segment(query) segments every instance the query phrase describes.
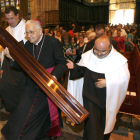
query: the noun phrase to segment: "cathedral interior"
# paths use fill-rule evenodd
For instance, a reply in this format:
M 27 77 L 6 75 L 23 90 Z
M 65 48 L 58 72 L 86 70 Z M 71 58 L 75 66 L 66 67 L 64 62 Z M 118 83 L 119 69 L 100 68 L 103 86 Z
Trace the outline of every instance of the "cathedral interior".
M 86 32 L 90 28 L 91 24 L 94 28 L 98 24 L 103 24 L 113 26 L 120 24 L 125 25 L 127 24 L 135 26 L 138 30 L 137 31 L 139 38 L 138 38 L 140 42 L 140 0 L 0 0 L 0 27 L 7 28 L 8 24 L 5 18 L 5 7 L 10 5 L 14 6 L 18 9 L 20 17 L 26 20 L 33 19 L 38 19 L 41 23 L 43 29 L 47 28 L 55 30 L 58 27 L 63 27 L 64 31 L 68 31 L 72 24 L 76 24 L 77 30 L 81 30 L 81 28 L 84 24 Z M 131 54 L 127 53 L 123 55 L 128 59 L 128 64 L 130 71 L 131 78 L 130 79 L 129 91 L 127 93 L 125 100 L 120 109 L 118 114 L 115 126 L 111 134 L 110 140 L 140 140 L 140 76 L 136 74 L 135 69 L 139 69 L 140 56 L 139 49 L 134 50 Z M 73 126 L 66 121 L 66 117 L 62 112 L 63 123 L 64 127 L 62 129 L 62 136 L 57 139 L 60 140 L 82 140 L 84 128 L 84 122 L 78 125 Z M 10 117 L 10 114 L 6 111 L 3 103 L 0 97 L 0 130 Z M 0 134 L 0 140 L 6 140 L 1 133 Z M 0 47 L 0 53 L 4 50 Z M 133 80 L 135 75 L 135 83 Z

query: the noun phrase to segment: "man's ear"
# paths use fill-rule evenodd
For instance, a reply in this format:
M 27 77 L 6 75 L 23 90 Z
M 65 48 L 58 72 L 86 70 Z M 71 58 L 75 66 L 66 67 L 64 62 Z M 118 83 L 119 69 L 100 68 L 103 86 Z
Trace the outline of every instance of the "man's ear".
M 17 15 L 16 15 L 19 20 L 19 14 L 17 12 Z
M 42 34 L 43 30 L 41 27 L 39 31 L 40 31 L 40 34 Z

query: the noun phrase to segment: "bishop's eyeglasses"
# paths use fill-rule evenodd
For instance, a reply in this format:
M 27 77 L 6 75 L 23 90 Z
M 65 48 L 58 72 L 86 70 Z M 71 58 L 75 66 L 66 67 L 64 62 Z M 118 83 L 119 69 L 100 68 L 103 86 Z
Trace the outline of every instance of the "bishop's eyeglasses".
M 27 35 L 29 34 L 32 35 L 38 30 L 41 28 L 38 29 L 34 31 L 25 32 L 24 34 Z

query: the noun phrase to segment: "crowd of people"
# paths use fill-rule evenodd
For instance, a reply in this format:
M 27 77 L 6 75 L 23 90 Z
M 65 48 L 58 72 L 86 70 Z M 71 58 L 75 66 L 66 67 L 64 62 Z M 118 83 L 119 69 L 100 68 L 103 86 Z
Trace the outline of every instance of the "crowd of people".
M 132 51 L 134 46 L 137 44 L 139 48 L 139 45 L 140 43 L 138 39 L 139 37 L 137 34 L 137 26 L 135 25 L 128 25 L 130 24 L 124 25 L 122 27 L 122 24 L 116 25 L 112 26 L 114 25 L 107 24 L 109 25 L 104 25 L 104 33 L 102 34 L 105 34 L 110 37 L 113 43 L 116 47 L 114 48 L 118 49 L 116 50 L 123 54 L 124 52 L 128 51 Z M 89 41 L 93 40 L 96 36 L 96 32 L 92 25 L 91 26 L 88 30 L 85 30 L 85 26 L 82 26 L 80 31 L 79 29 L 79 32 L 73 23 L 72 25 L 68 31 L 67 32 L 71 35 L 73 41 L 71 42 L 75 45 L 75 49 L 79 48 L 81 36 L 83 36 L 84 40 L 83 44 L 87 44 Z M 61 35 L 67 31 L 63 29 L 63 27 L 61 27 L 57 26 L 56 29 L 52 30 L 52 28 L 49 32 L 49 28 L 45 28 L 45 30 L 44 30 L 46 35 L 51 35 L 51 37 L 53 32 L 53 36 L 59 39 L 61 43 Z M 76 56 L 73 58 L 76 58 L 77 54 L 76 52 Z M 47 34 L 46 32 L 47 29 Z
M 25 22 L 25 20 L 19 18 L 19 14 L 16 8 L 12 6 L 6 8 L 5 15 L 7 21 L 9 25 L 6 29 L 17 41 L 21 43 L 28 52 L 49 72 L 61 83 L 61 79 L 63 85 L 69 92 L 79 92 L 79 97 L 84 106 L 90 114 L 85 122 L 84 133 L 83 140 L 108 140 L 115 124 L 117 113 L 125 97 L 130 76 L 126 58 L 124 58 L 122 54 L 127 51 L 132 51 L 133 49 L 139 42 L 136 35 L 137 31 L 136 27 L 128 25 L 123 26 L 120 24 L 115 26 L 100 24 L 96 25 L 94 29 L 93 25 L 86 31 L 84 26 L 82 26 L 80 31 L 78 31 L 76 25 L 73 23 L 68 31 L 58 26 L 54 30 L 49 28 L 42 29 L 41 24 L 38 20 L 34 19 Z M 4 51 L 4 61 L 2 67 L 2 80 L 0 84 L 0 94 L 7 111 L 11 113 L 11 117 L 2 129 L 1 131 L 7 140 L 49 140 L 53 137 L 58 137 L 62 134 L 60 128 L 62 125 L 61 114 L 59 109 L 47 98 L 47 96 L 29 76 L 24 73 L 24 72 L 12 58 L 7 47 Z M 53 112 L 58 118 L 52 122 L 51 115 L 50 102 L 53 107 Z M 74 81 L 74 85 L 70 83 Z M 68 89 L 67 89 L 67 84 L 68 82 Z
M 116 25 L 115 26 L 108 24 L 109 25 L 99 24 L 94 29 L 92 25 L 91 26 L 88 30 L 85 30 L 85 26 L 82 26 L 80 31 L 78 33 L 78 31 L 75 24 L 72 24 L 72 25 L 68 31 L 64 30 L 63 27 L 59 27 L 58 25 L 54 32 L 56 38 L 59 39 L 63 46 L 63 50 L 65 58 L 70 60 L 74 62 L 74 63 L 78 63 L 80 60 L 83 53 L 93 48 L 95 40 L 102 35 L 106 35 L 111 39 L 111 43 L 116 50 L 122 54 L 126 53 L 124 52 L 132 51 L 133 49 L 136 45 L 139 46 L 139 42 L 137 32 L 137 27 L 136 29 L 135 25 L 128 25 L 130 24 L 124 25 L 122 28 L 122 24 Z M 67 70 L 66 74 L 63 79 L 63 85 L 66 89 L 67 88 L 68 76 L 68 72 Z M 70 40 L 69 41 L 66 46 L 65 42 L 64 44 L 64 38 L 68 40 Z M 45 34 L 47 35 L 51 35 L 52 34 Z M 67 37 L 64 35 L 67 34 Z M 49 29 L 48 32 L 49 33 Z

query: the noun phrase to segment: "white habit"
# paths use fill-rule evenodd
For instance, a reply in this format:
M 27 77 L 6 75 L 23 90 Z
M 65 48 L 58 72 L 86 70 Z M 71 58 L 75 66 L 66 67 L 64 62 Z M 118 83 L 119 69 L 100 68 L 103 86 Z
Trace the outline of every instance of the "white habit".
M 25 28 L 25 24 L 26 22 L 23 18 L 18 24 L 18 25 L 14 27 L 9 26 L 5 29 L 19 42 L 23 40 L 24 44 L 25 44 L 27 40 L 26 41 Z M 3 52 L 1 58 L 2 56 L 1 61 L 2 59 L 1 63 L 1 67 L 4 59 L 4 54 Z
M 26 22 L 23 18 L 18 24 L 16 27 L 13 27 L 9 26 L 5 29 L 19 42 L 23 40 L 24 44 L 25 44 L 27 40 L 26 39 L 25 37 L 27 36 L 23 33 L 25 33 L 25 22 Z
M 125 98 L 129 81 L 130 75 L 128 68 L 127 61 L 128 60 L 115 50 L 112 45 L 112 47 L 111 51 L 108 56 L 102 59 L 97 58 L 93 53 L 93 49 L 92 49 L 87 52 L 83 54 L 82 53 L 82 58 L 78 64 L 79 66 L 83 66 L 94 72 L 101 73 L 105 74 L 106 84 L 106 122 L 104 134 L 108 134 L 109 133 L 113 130 L 116 120 L 116 116 L 119 110 L 119 109 Z M 75 88 L 79 88 L 82 86 L 80 85 Z

